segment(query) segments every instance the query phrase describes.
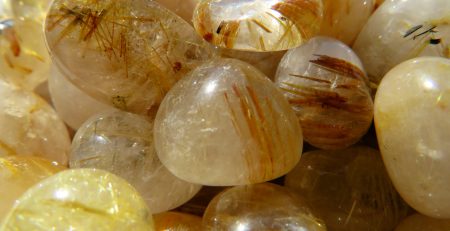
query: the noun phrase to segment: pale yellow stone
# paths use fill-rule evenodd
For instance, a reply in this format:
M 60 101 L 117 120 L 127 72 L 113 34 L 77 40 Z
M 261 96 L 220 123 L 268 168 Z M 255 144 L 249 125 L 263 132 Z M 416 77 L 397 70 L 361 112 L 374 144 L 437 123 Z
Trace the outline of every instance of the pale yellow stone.
M 40 22 L 41 26 L 44 20 L 52 0 L 8 0 L 11 2 L 11 6 L 12 10 L 14 13 L 15 18 L 19 20 L 28 20 L 28 19 Z
M 198 231 L 202 230 L 202 218 L 200 217 L 184 213 L 174 212 L 166 212 L 164 213 L 157 214 L 153 216 L 155 224 L 155 231 Z
M 76 170 L 67 170 L 46 179 L 30 189 L 21 197 L 7 216 L 0 228 L 1 231 L 24 230 L 42 231 L 55 230 L 94 230 L 105 231 L 113 230 L 154 231 L 153 220 L 145 203 L 136 190 L 124 180 L 112 174 L 105 171 L 89 169 L 80 169 Z
M 389 174 L 396 188 L 405 200 L 420 213 L 437 218 L 450 218 L 450 117 L 450 59 L 431 57 L 425 57 L 407 61 L 397 66 L 388 73 L 380 84 L 375 101 L 375 125 L 380 149 Z
M 192 21 L 194 12 L 196 5 L 202 0 L 154 0 L 157 2 L 168 9 L 175 13 L 182 18 L 187 22 L 192 25 Z
M 438 219 L 427 217 L 423 215 L 419 214 L 415 214 L 403 220 L 400 224 L 395 230 L 396 231 L 446 231 L 450 230 L 450 220 L 448 219 Z

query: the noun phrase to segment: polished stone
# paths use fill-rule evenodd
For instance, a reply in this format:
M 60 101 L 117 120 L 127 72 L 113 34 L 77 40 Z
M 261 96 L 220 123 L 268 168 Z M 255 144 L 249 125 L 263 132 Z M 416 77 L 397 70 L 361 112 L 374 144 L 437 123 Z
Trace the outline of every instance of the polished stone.
M 168 9 L 175 13 L 182 18 L 187 22 L 192 25 L 193 16 L 196 5 L 202 0 L 154 0 L 157 2 Z
M 394 230 L 397 231 L 446 231 L 450 230 L 450 220 L 448 219 L 438 219 L 427 217 L 423 215 L 419 214 L 415 214 L 411 216 L 402 221 L 399 226 Z
M 153 217 L 155 224 L 155 231 L 198 231 L 202 230 L 202 218 L 200 217 L 184 213 L 174 212 L 164 212 L 166 213 L 155 214 Z

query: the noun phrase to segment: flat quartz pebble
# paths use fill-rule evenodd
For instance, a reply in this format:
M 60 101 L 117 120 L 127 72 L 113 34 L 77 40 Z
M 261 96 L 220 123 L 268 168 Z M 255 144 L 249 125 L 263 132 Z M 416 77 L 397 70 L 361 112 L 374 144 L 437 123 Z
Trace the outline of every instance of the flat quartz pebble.
M 55 65 L 70 78 L 75 85 L 95 98 L 117 108 L 138 114 L 154 116 L 157 107 L 165 94 L 175 82 L 196 66 L 216 55 L 215 49 L 209 44 L 201 39 L 190 25 L 174 13 L 161 6 L 156 2 L 148 0 L 57 0 L 52 3 L 45 25 L 46 40 Z
M 322 221 L 313 215 L 307 205 L 298 197 L 284 187 L 268 183 L 251 185 L 237 186 L 227 190 L 217 196 L 211 201 L 206 210 L 203 219 L 203 230 L 228 230 L 232 231 L 249 230 L 291 230 L 314 231 L 323 231 L 327 230 Z
M 423 57 L 407 61 L 395 67 L 384 77 L 378 89 L 375 101 L 375 124 L 379 145 L 385 165 L 396 188 L 405 200 L 411 206 L 419 212 L 425 215 L 438 218 L 450 218 L 450 136 L 450 59 L 435 57 Z
M 400 223 L 400 225 L 394 230 L 397 231 L 425 231 L 423 230 L 430 231 L 446 231 L 450 230 L 450 220 L 448 219 L 438 219 L 432 218 L 419 214 L 415 214 L 408 217 Z
M 56 173 L 65 169 L 64 167 L 51 162 L 51 161 L 40 158 L 34 157 L 10 156 L 8 157 L 0 158 L 0 223 L 18 198 L 21 195 L 35 184 L 44 179 Z
M 31 92 L 21 89 L 14 85 L 3 80 L 0 81 L 0 157 L 12 155 L 37 156 L 57 162 L 63 165 L 67 164 L 68 157 L 67 157 L 70 147 L 70 138 L 66 127 L 52 107 L 46 102 L 38 96 Z
M 155 151 L 153 139 L 153 124 L 140 116 L 121 111 L 115 111 L 99 114 L 94 116 L 84 123 L 82 127 L 78 130 L 73 140 L 72 149 L 69 163 L 71 168 L 95 168 L 109 171 L 125 179 L 139 191 L 153 213 L 163 212 L 177 207 L 191 199 L 200 189 L 201 185 L 189 183 L 178 178 L 171 174 L 161 163 Z
M 378 151 L 374 149 L 362 146 L 356 146 L 344 150 L 336 151 L 317 150 L 305 153 L 297 166 L 285 177 L 285 185 L 304 197 L 305 201 L 310 205 L 314 213 L 321 217 L 329 230 L 340 231 L 390 231 L 407 215 L 408 207 L 401 199 L 395 190 L 384 167 Z
M 124 180 L 106 171 L 90 169 L 65 170 L 42 181 L 23 194 L 6 217 L 0 229 L 1 231 L 20 230 L 40 230 L 44 231 L 51 230 L 119 230 L 154 231 L 153 220 L 145 203 L 136 190 Z
M 282 91 L 296 113 L 303 131 L 304 139 L 312 145 L 322 149 L 338 149 L 347 147 L 357 142 L 367 131 L 371 124 L 373 117 L 373 103 L 367 83 L 367 78 L 361 63 L 357 56 L 349 47 L 335 39 L 324 37 L 315 37 L 305 44 L 295 49 L 288 51 L 281 61 L 275 79 L 275 83 Z
M 158 231 L 198 231 L 202 230 L 202 218 L 198 216 L 191 215 L 191 214 L 175 212 L 163 212 L 165 213 L 155 214 L 153 217 L 155 225 L 155 230 Z
M 436 56 L 450 58 L 450 1 L 446 0 L 408 0 L 394 1 L 390 0 L 384 2 L 370 18 L 359 35 L 353 47 L 355 51 L 361 59 L 371 81 L 378 84 L 384 76 L 389 70 L 402 62 L 415 57 L 422 56 Z
M 218 186 L 236 185 L 262 182 L 277 178 L 288 172 L 300 159 L 302 148 L 302 137 L 301 130 L 296 117 L 289 104 L 271 81 L 255 68 L 239 60 L 227 59 L 216 59 L 202 65 L 178 82 L 167 95 L 160 107 L 155 122 L 155 143 L 157 152 L 163 164 L 175 175 L 187 181 L 205 185 Z
M 195 11 L 193 20 L 196 30 L 206 41 L 223 48 L 254 51 L 275 51 L 291 49 L 300 45 L 313 36 L 319 31 L 323 13 L 323 7 L 322 0 L 274 0 L 270 1 L 250 0 L 204 0 L 199 3 Z

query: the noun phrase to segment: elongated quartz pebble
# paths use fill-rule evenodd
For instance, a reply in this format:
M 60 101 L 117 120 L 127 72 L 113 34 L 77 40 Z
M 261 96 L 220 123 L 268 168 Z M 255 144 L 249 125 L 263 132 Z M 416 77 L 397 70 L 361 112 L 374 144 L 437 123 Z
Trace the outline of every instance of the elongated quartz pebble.
M 23 194 L 5 219 L 0 229 L 1 231 L 26 230 L 46 231 L 51 230 L 123 230 L 154 231 L 153 221 L 147 206 L 136 190 L 124 180 L 106 171 L 90 169 L 66 170 L 48 178 L 33 187 Z
M 204 64 L 179 81 L 168 94 L 162 103 L 157 115 L 154 128 L 156 149 L 163 164 L 175 175 L 187 181 L 206 185 L 221 186 L 255 183 L 267 181 L 281 176 L 289 171 L 300 159 L 302 148 L 302 134 L 296 117 L 289 104 L 271 81 L 255 68 L 239 60 L 227 59 L 217 59 Z
M 432 218 L 419 214 L 415 214 L 411 216 L 410 216 L 401 222 L 399 226 L 394 230 L 397 231 L 425 231 L 423 230 L 430 231 L 446 231 L 450 230 L 450 220 L 448 219 L 438 219 Z
M 354 45 L 354 49 L 362 61 L 372 82 L 379 84 L 384 75 L 392 68 L 404 61 L 419 56 L 431 56 L 450 57 L 450 1 L 446 0 L 435 0 L 431 1 L 423 0 L 402 0 L 400 1 L 386 1 L 380 7 L 371 17 L 359 35 Z
M 286 53 L 279 65 L 275 80 L 276 84 L 282 91 L 296 113 L 303 131 L 304 139 L 314 146 L 324 149 L 337 149 L 347 147 L 355 143 L 367 132 L 373 117 L 373 102 L 366 82 L 367 78 L 360 61 L 351 49 L 337 40 L 324 37 L 315 37 L 305 44 Z
M 291 49 L 298 46 L 316 34 L 319 30 L 323 14 L 323 9 L 322 0 L 244 0 L 203 0 L 197 6 L 194 16 L 194 25 L 198 33 L 206 40 L 217 46 L 225 48 L 242 50 L 257 51 L 275 51 Z
M 174 212 L 167 212 L 154 215 L 155 229 L 157 231 L 198 231 L 202 230 L 202 218 L 200 217 L 184 213 Z
M 396 188 L 405 200 L 417 211 L 428 216 L 439 218 L 450 218 L 450 117 L 450 59 L 434 57 L 424 57 L 407 61 L 392 69 L 384 78 L 379 87 L 375 101 L 375 125 L 380 149 L 389 174 Z

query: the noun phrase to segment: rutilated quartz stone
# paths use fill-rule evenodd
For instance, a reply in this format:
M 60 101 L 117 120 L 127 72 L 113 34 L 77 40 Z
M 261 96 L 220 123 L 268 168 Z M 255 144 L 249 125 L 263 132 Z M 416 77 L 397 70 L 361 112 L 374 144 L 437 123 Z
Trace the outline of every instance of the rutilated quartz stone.
M 357 142 L 367 131 L 372 121 L 373 115 L 373 103 L 367 83 L 367 78 L 360 61 L 351 49 L 337 40 L 324 37 L 315 37 L 305 44 L 295 49 L 288 51 L 280 63 L 275 80 L 276 84 L 282 91 L 296 113 L 303 131 L 304 139 L 311 144 L 322 149 L 338 149 L 347 147 Z
M 438 219 L 427 217 L 423 215 L 419 214 L 415 214 L 409 217 L 408 217 L 400 223 L 400 225 L 394 230 L 397 231 L 446 231 L 450 230 L 450 220 L 448 219 Z
M 384 2 L 371 17 L 359 35 L 354 45 L 354 49 L 362 61 L 372 83 L 378 84 L 387 72 L 394 67 L 404 61 L 419 56 L 437 56 L 450 58 L 450 1 L 446 0 L 435 0 L 431 1 L 423 0 L 412 0 L 392 1 L 393 0 Z
M 64 167 L 58 165 L 47 160 L 35 157 L 10 156 L 8 157 L 0 158 L 0 223 L 1 223 L 6 214 L 12 207 L 15 201 L 27 190 L 40 181 L 60 171 L 64 170 Z
M 401 199 L 393 187 L 384 167 L 378 151 L 367 147 L 358 146 L 338 151 L 330 151 L 320 150 L 305 153 L 299 163 L 285 178 L 285 185 L 304 197 L 306 201 L 317 215 L 324 220 L 328 230 L 339 231 L 390 231 L 407 215 L 408 207 Z
M 165 7 L 175 13 L 187 22 L 191 24 L 192 24 L 192 21 L 194 12 L 196 5 L 202 0 L 154 0 L 157 2 L 161 5 Z
M 203 218 L 203 230 L 227 230 L 231 231 L 250 230 L 269 230 L 274 231 L 291 230 L 314 231 L 325 231 L 327 230 L 323 222 L 314 216 L 306 204 L 298 197 L 284 187 L 268 183 L 239 186 L 227 190 L 217 196 L 210 202 Z
M 322 0 L 225 0 L 203 0 L 198 4 L 194 14 L 193 20 L 196 30 L 206 41 L 223 48 L 254 51 L 275 51 L 291 49 L 300 45 L 307 40 L 312 37 L 319 31 L 323 13 L 323 9 Z
M 125 179 L 139 191 L 153 213 L 163 212 L 174 208 L 186 202 L 194 196 L 200 189 L 201 185 L 189 183 L 177 178 L 168 171 L 160 162 L 154 148 L 153 135 L 153 124 L 149 122 L 143 117 L 125 112 L 121 111 L 113 111 L 94 116 L 83 125 L 77 132 L 73 140 L 72 149 L 69 163 L 71 168 L 96 168 L 109 171 Z
M 255 68 L 239 60 L 227 59 L 217 59 L 204 64 L 179 81 L 167 95 L 160 107 L 155 122 L 155 143 L 157 152 L 163 164 L 175 175 L 187 181 L 206 185 L 219 186 L 236 185 L 263 182 L 279 177 L 286 173 L 299 161 L 302 149 L 302 137 L 301 130 L 296 117 L 289 104 L 271 81 Z
M 90 169 L 65 170 L 42 181 L 23 194 L 5 219 L 0 229 L 1 231 L 24 230 L 44 231 L 51 230 L 118 230 L 154 231 L 153 222 L 150 212 L 145 203 L 136 190 L 124 180 L 112 174 L 105 171 Z
M 200 63 L 215 56 L 215 51 L 210 45 L 199 37 L 191 26 L 176 15 L 151 0 L 55 0 L 52 5 L 46 21 L 45 29 L 47 42 L 54 62 L 63 74 L 67 76 L 81 89 L 95 98 L 121 109 L 144 115 L 154 115 L 157 107 L 165 94 L 175 82 Z
M 202 218 L 200 217 L 189 214 L 176 212 L 166 212 L 164 213 L 157 214 L 153 216 L 155 224 L 155 231 L 198 231 L 202 230 Z
M 385 76 L 378 89 L 375 101 L 375 125 L 380 149 L 388 172 L 397 190 L 406 202 L 419 212 L 428 216 L 439 218 L 450 218 L 450 141 L 450 59 L 435 57 L 423 57 L 407 61 L 394 68 Z
M 68 154 L 70 147 L 70 140 L 68 132 L 64 124 L 50 105 L 42 99 L 33 93 L 21 89 L 1 79 L 0 81 L 0 157 L 12 155 L 37 156 L 45 158 L 59 163 L 63 165 L 67 164 Z

